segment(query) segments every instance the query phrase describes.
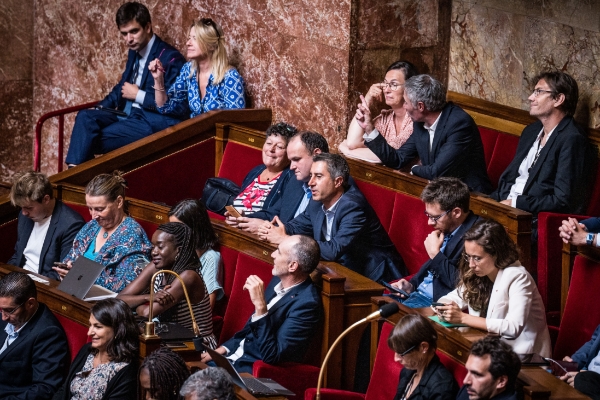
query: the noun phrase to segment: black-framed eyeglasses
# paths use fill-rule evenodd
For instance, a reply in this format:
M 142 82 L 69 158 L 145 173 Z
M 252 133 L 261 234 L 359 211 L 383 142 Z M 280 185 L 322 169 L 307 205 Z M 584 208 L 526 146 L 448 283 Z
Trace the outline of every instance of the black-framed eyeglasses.
M 532 93 L 533 93 L 534 97 L 538 97 L 541 93 L 548 93 L 553 94 L 554 92 L 550 90 L 546 90 L 537 88 L 535 89 L 534 89 Z
M 417 345 L 413 345 L 405 351 L 401 353 L 396 353 L 400 356 L 403 357 L 410 353 L 411 352 L 416 349 Z
M 0 308 L 0 314 L 3 314 L 8 316 L 14 314 L 15 311 L 17 310 L 26 303 L 26 301 L 17 306 L 12 309 L 10 309 Z
M 200 20 L 204 26 L 212 26 L 214 29 L 217 35 L 218 39 L 220 39 L 220 35 L 216 25 L 214 21 L 210 18 L 201 18 Z
M 433 222 L 436 222 L 452 210 L 448 210 L 443 213 L 437 216 L 433 216 L 426 212 L 426 211 L 424 212 L 428 219 L 429 219 Z
M 382 89 L 386 89 L 388 87 L 393 91 L 395 91 L 399 89 L 401 87 L 405 85 L 397 82 L 391 82 L 383 81 L 382 83 L 381 81 Z

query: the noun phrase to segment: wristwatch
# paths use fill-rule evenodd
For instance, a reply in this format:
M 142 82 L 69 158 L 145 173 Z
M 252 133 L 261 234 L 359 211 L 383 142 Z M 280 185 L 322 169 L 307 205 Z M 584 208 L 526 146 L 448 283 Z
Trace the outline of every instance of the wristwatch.
M 593 245 L 594 238 L 594 234 L 592 233 L 588 233 L 586 236 L 586 244 L 589 246 Z

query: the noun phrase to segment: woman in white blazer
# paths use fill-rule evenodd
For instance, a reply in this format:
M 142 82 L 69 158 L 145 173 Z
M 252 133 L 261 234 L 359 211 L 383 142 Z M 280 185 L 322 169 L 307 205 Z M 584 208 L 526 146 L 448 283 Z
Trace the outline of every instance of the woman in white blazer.
M 545 309 L 534 280 L 518 260 L 518 250 L 502 225 L 492 220 L 484 220 L 474 225 L 464 236 L 465 249 L 460 266 L 460 280 L 457 288 L 437 301 L 446 305 L 434 308 L 441 319 L 454 323 L 460 323 L 496 334 L 513 347 L 514 351 L 519 354 L 537 353 L 544 357 L 551 357 L 551 343 L 545 316 Z M 468 307 L 468 314 L 462 311 Z

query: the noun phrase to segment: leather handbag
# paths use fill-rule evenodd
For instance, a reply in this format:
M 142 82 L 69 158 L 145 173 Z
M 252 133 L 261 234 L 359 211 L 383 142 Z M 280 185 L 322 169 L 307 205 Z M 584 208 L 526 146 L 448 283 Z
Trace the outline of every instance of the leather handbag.
M 225 178 L 214 177 L 207 180 L 204 188 L 201 200 L 205 205 L 208 210 L 221 215 L 224 215 L 226 206 L 232 205 L 235 198 L 241 191 L 240 187 L 233 182 Z

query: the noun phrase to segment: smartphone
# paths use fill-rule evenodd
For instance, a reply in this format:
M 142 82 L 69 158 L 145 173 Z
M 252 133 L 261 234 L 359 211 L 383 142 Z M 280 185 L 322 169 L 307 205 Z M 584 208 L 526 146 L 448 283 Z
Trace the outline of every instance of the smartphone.
M 228 205 L 229 206 L 225 206 L 225 208 L 229 213 L 232 216 L 237 218 L 242 217 L 242 216 L 234 206 Z
M 442 307 L 447 305 L 447 304 L 436 302 L 432 302 L 431 306 L 434 307 Z
M 67 264 L 59 262 L 54 262 L 54 265 L 59 268 L 64 270 L 68 271 L 69 269 L 67 265 Z
M 396 293 L 402 294 L 404 296 L 409 297 L 409 294 L 405 291 L 396 287 L 395 287 L 388 283 L 384 281 L 381 281 L 380 284 L 387 288 L 387 289 Z
M 123 111 L 115 109 L 109 108 L 107 108 L 101 105 L 96 106 L 96 109 L 104 111 L 117 115 L 118 116 L 127 117 L 127 113 L 126 113 Z

